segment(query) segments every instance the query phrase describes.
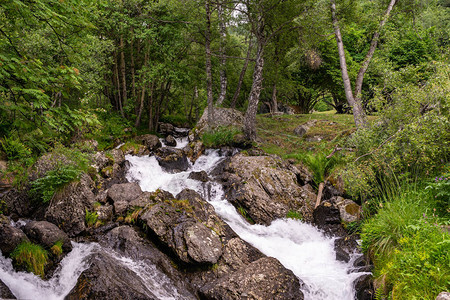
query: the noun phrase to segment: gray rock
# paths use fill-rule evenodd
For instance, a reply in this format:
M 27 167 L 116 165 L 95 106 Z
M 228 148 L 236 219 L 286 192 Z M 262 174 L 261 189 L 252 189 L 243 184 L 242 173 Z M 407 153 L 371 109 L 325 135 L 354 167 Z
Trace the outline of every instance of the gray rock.
M 66 233 L 59 229 L 56 225 L 46 221 L 31 221 L 24 226 L 24 231 L 30 239 L 44 246 L 49 250 L 55 243 L 59 241 L 63 242 L 62 248 L 64 252 L 69 252 L 72 248 L 69 238 Z
M 194 171 L 190 173 L 188 177 L 190 179 L 201 181 L 201 182 L 205 182 L 209 181 L 209 178 L 206 172 L 204 171 L 200 171 L 198 172 Z
M 5 219 L 0 222 L 0 249 L 4 257 L 8 257 L 11 252 L 13 252 L 16 247 L 23 241 L 28 241 L 28 238 L 23 231 L 9 224 L 9 219 Z
M 113 217 L 114 211 L 114 209 L 112 205 L 106 204 L 107 205 L 102 205 L 97 208 L 96 210 L 98 218 L 98 221 L 105 222 L 111 221 Z
M 217 262 L 222 253 L 222 244 L 220 239 L 218 235 L 213 231 L 205 226 L 201 223 L 198 222 L 186 227 L 184 231 L 184 239 L 186 243 L 188 253 L 191 259 L 197 262 L 202 263 L 209 263 L 213 264 Z
M 294 130 L 294 134 L 295 134 L 300 137 L 302 137 L 306 134 L 309 129 L 317 123 L 317 120 L 311 120 L 301 125 L 297 126 Z
M 205 285 L 200 290 L 200 295 L 204 299 L 221 299 L 219 300 L 238 299 L 303 299 L 303 295 L 300 290 L 301 284 L 298 278 L 289 270 L 282 266 L 278 260 L 268 257 L 264 257 L 242 268 L 235 272 L 220 278 L 215 281 Z
M 306 191 L 299 186 L 297 178 L 299 171 L 296 167 L 274 156 L 246 156 L 241 153 L 232 157 L 223 167 L 222 171 L 215 170 L 213 174 L 221 174 L 219 179 L 223 183 L 227 199 L 236 206 L 241 207 L 246 210 L 248 216 L 252 218 L 256 223 L 269 224 L 275 219 L 285 217 L 289 210 L 301 211 L 304 220 L 311 221 L 314 202 Z
M 160 166 L 167 172 L 175 173 L 185 171 L 189 168 L 189 164 L 188 159 L 185 153 L 181 149 L 165 148 L 159 148 L 155 153 L 156 158 Z
M 48 153 L 40 157 L 33 166 L 30 173 L 29 177 L 29 181 L 33 181 L 44 176 L 47 172 L 55 169 L 61 165 L 73 165 L 77 163 L 72 159 L 60 153 L 51 152 L 53 153 Z
M 334 249 L 336 252 L 336 259 L 340 261 L 349 262 L 350 260 L 350 255 L 358 249 L 358 245 L 354 236 L 347 236 L 345 237 L 339 238 L 334 241 Z
M 314 219 L 314 223 L 320 227 L 325 225 L 336 224 L 340 224 L 341 221 L 340 216 L 340 212 L 338 208 L 337 208 L 331 203 L 327 201 L 324 201 L 314 210 L 313 215 Z
M 33 203 L 29 197 L 26 191 L 19 191 L 13 188 L 7 191 L 0 196 L 0 200 L 5 202 L 7 209 L 7 213 L 10 215 L 14 215 L 17 217 L 31 217 L 36 209 L 35 205 Z
M 243 122 L 244 118 L 243 114 L 239 111 L 234 109 L 228 108 L 214 107 L 214 127 L 223 126 L 233 126 L 242 129 L 243 127 Z M 205 108 L 204 112 L 202 116 L 198 122 L 196 126 L 197 132 L 199 135 L 205 131 L 208 126 L 208 121 L 207 123 L 208 115 L 208 108 Z
M 353 201 L 348 199 L 344 199 L 344 198 L 338 196 L 335 201 L 338 208 L 339 208 L 341 220 L 348 223 L 353 222 L 359 220 L 360 214 L 360 206 Z
M 0 299 L 16 299 L 16 298 L 9 288 L 1 279 L 0 281 Z
M 113 185 L 107 192 L 108 198 L 113 202 L 114 206 L 114 210 L 116 214 L 122 214 L 126 212 L 130 205 L 131 201 L 137 198 L 142 194 L 142 190 L 138 184 L 133 182 L 134 183 L 129 183 L 117 184 Z
M 160 122 L 159 124 L 158 122 L 158 132 L 165 136 L 169 135 L 173 135 L 175 132 L 175 128 L 172 124 L 168 123 L 164 123 Z
M 109 253 L 102 251 L 92 256 L 90 260 L 90 267 L 81 273 L 74 288 L 70 292 L 65 299 L 69 300 L 90 299 L 125 299 L 129 300 L 158 299 L 147 287 L 145 281 L 136 273 L 112 257 Z
M 191 142 L 191 144 L 184 148 L 183 147 L 183 151 L 192 163 L 196 163 L 194 162 L 203 154 L 205 150 L 205 146 L 203 145 L 202 141 L 194 141 L 196 142 Z
M 161 147 L 162 145 L 159 139 L 156 135 L 146 134 L 147 135 L 142 135 L 135 138 L 136 142 L 140 142 L 146 146 L 149 151 L 153 151 Z
M 441 292 L 436 298 L 435 300 L 450 300 L 450 292 Z
M 56 193 L 45 213 L 45 219 L 50 222 L 57 225 L 61 229 L 69 235 L 69 237 L 74 237 L 86 229 L 85 220 L 86 210 L 92 210 L 92 205 L 95 200 L 95 196 L 92 192 L 92 188 L 93 182 L 87 174 L 83 174 L 79 182 L 74 182 L 70 184 L 62 190 Z
M 164 140 L 164 141 L 167 146 L 174 147 L 178 144 L 177 143 L 175 139 L 172 135 L 168 135 Z

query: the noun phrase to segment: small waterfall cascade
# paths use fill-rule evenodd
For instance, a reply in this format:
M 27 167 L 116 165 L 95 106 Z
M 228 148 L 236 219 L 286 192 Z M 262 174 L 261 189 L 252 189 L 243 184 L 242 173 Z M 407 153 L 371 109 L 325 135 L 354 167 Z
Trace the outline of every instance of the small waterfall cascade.
M 334 246 L 334 239 L 327 237 L 315 227 L 302 221 L 290 219 L 283 219 L 275 220 L 270 226 L 256 225 L 249 224 L 224 197 L 224 192 L 219 184 L 212 182 L 207 188 L 201 182 L 187 178 L 192 171 L 205 171 L 209 174 L 216 165 L 223 159 L 217 150 L 207 150 L 206 154 L 200 157 L 188 171 L 173 174 L 165 172 L 159 165 L 155 157 L 140 157 L 128 155 L 126 159 L 130 162 L 131 166 L 127 176 L 127 180 L 138 182 L 143 191 L 154 191 L 158 189 L 163 189 L 175 195 L 187 188 L 197 191 L 215 208 L 217 214 L 242 238 L 257 248 L 266 255 L 277 258 L 285 267 L 293 271 L 305 284 L 302 288 L 306 300 L 354 300 L 353 280 L 365 273 L 351 273 L 354 258 L 348 263 L 337 261 Z

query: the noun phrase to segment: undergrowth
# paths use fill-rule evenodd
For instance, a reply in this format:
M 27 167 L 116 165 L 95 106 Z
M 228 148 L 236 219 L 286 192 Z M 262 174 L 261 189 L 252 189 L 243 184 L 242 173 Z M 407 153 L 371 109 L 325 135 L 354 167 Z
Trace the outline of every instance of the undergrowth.
M 223 146 L 231 146 L 233 142 L 234 136 L 240 133 L 240 130 L 234 127 L 226 127 L 222 126 L 216 128 L 212 130 L 207 131 L 202 134 L 201 139 L 203 143 L 206 147 L 211 148 Z

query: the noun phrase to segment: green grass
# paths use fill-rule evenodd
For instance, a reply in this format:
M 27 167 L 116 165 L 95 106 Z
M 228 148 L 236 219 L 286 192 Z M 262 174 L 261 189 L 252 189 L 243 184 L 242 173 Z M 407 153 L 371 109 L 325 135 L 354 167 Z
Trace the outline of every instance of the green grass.
M 63 244 L 63 241 L 58 241 L 51 247 L 50 251 L 51 251 L 53 255 L 58 256 L 60 256 L 63 252 L 62 248 Z
M 377 214 L 365 221 L 362 227 L 362 249 L 372 257 L 375 265 L 374 276 L 380 278 L 384 278 L 384 284 L 385 296 L 391 299 L 434 299 L 441 292 L 450 289 L 450 235 L 440 225 L 448 223 L 448 219 L 439 218 L 436 214 L 436 202 L 433 195 L 415 183 L 397 188 L 386 188 L 389 192 L 373 204 L 379 208 Z
M 286 218 L 294 219 L 299 220 L 303 220 L 303 218 L 302 214 L 296 211 L 294 211 L 290 210 L 286 215 Z
M 85 222 L 88 227 L 91 227 L 97 225 L 98 221 L 98 216 L 97 212 L 91 212 L 86 209 L 85 212 Z
M 17 246 L 15 250 L 11 253 L 11 257 L 17 265 L 24 267 L 28 272 L 32 272 L 37 275 L 43 278 L 45 274 L 44 271 L 48 258 L 48 254 L 46 250 L 42 246 L 34 244 L 30 242 L 23 242 Z
M 209 130 L 202 134 L 201 139 L 205 146 L 211 148 L 223 146 L 232 146 L 234 136 L 240 133 L 239 129 L 232 127 L 222 127 L 224 126 L 213 129 L 214 130 Z

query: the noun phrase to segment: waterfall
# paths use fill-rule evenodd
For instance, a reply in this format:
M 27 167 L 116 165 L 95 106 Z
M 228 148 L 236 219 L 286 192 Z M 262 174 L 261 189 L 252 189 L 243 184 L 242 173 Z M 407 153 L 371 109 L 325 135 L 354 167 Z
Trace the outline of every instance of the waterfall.
M 187 188 L 197 191 L 215 208 L 216 212 L 240 237 L 254 246 L 268 256 L 275 257 L 287 268 L 293 271 L 305 284 L 302 289 L 306 300 L 350 300 L 354 298 L 353 280 L 365 273 L 351 273 L 354 258 L 348 263 L 337 261 L 334 246 L 334 239 L 327 237 L 315 227 L 299 220 L 287 219 L 276 220 L 269 226 L 249 224 L 224 197 L 224 193 L 221 186 L 216 183 L 210 183 L 209 187 L 205 189 L 205 184 L 188 178 L 189 174 L 193 171 L 204 171 L 208 173 L 223 159 L 216 150 L 208 150 L 205 155 L 201 156 L 188 171 L 173 174 L 165 172 L 159 165 L 154 156 L 149 157 L 125 156 L 131 165 L 130 169 L 127 175 L 127 180 L 138 182 L 143 191 L 154 191 L 158 189 L 163 189 L 175 195 Z

